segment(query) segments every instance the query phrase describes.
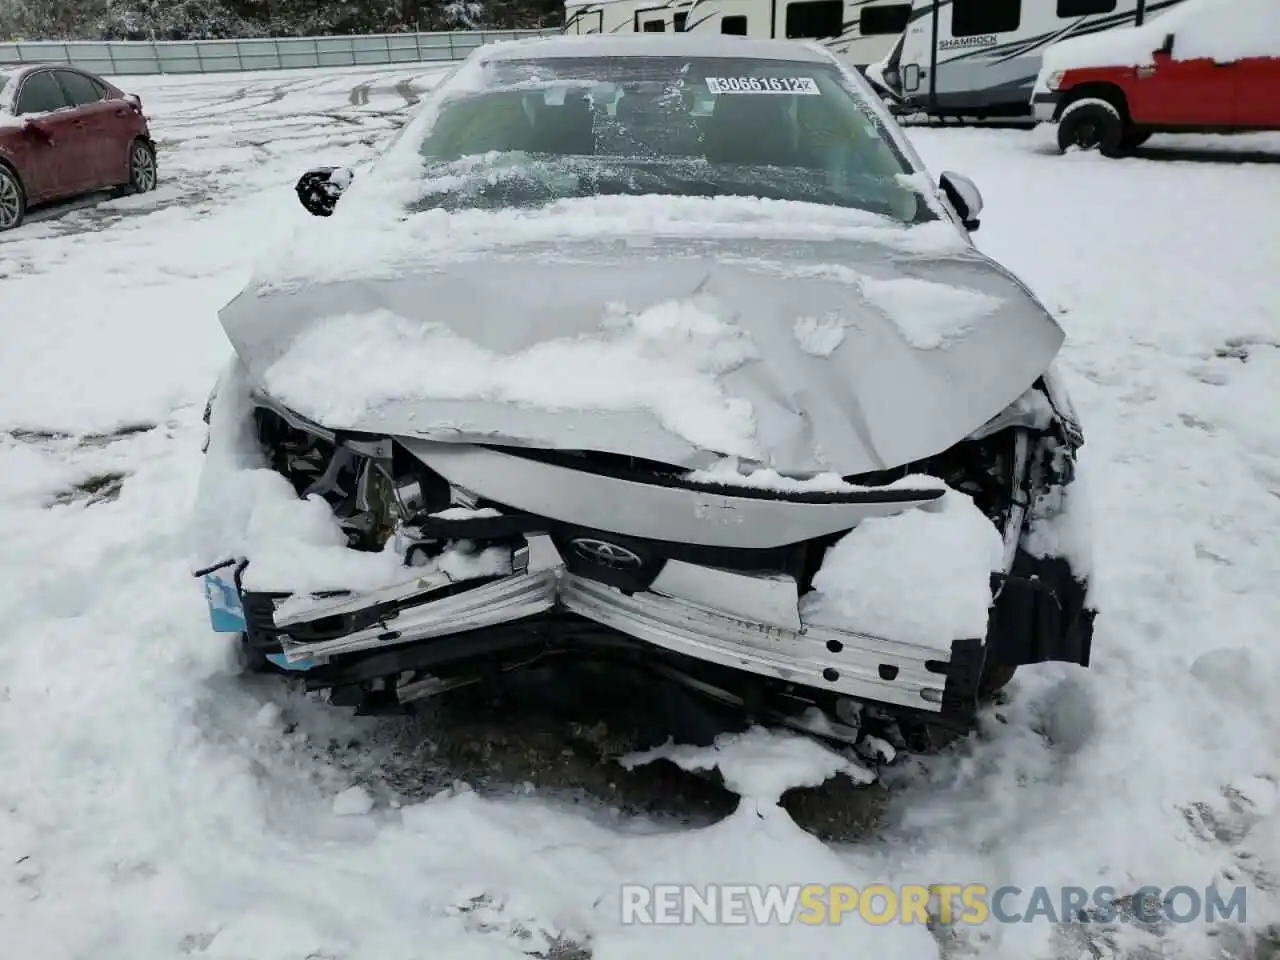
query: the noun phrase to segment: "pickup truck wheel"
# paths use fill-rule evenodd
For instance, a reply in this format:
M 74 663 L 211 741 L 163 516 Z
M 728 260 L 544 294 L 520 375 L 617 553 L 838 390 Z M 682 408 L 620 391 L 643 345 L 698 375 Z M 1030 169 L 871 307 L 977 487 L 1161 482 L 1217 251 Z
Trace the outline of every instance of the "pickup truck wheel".
M 1097 150 L 1106 157 L 1118 157 L 1123 151 L 1122 142 L 1126 132 L 1126 123 L 1115 106 L 1103 99 L 1087 98 L 1073 102 L 1066 107 L 1059 121 L 1057 138 L 1059 149 L 1064 152 L 1071 147 L 1077 147 L 1083 150 Z
M 0 232 L 16 228 L 23 222 L 26 210 L 26 199 L 24 190 L 15 173 L 4 165 L 0 163 Z

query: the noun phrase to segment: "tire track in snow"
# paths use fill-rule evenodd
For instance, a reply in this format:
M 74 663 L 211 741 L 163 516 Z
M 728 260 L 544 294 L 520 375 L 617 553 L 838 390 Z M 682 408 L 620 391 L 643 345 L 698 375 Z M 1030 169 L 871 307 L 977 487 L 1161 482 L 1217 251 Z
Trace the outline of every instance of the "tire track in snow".
M 372 149 L 403 122 L 404 113 L 418 102 L 407 83 L 426 74 L 417 73 L 391 88 L 404 102 L 401 106 L 374 111 L 352 110 L 352 106 L 368 106 L 377 75 L 349 89 L 333 82 L 340 73 L 283 82 L 273 80 L 250 86 L 229 77 L 230 93 L 220 84 L 173 83 L 143 95 L 157 143 L 160 183 L 157 193 L 104 204 L 104 196 L 83 197 L 33 213 L 25 226 L 0 236 L 0 248 L 5 250 L 0 276 L 15 276 L 38 270 L 39 256 L 24 249 L 25 244 L 70 235 L 107 231 L 127 219 L 154 214 L 175 207 L 196 208 L 264 188 L 257 174 L 297 153 L 299 171 L 311 163 L 302 154 L 346 153 L 354 148 Z M 239 158 L 235 164 L 201 163 L 202 156 L 214 157 L 221 150 L 252 147 L 253 155 Z M 292 110 L 279 110 L 294 98 L 298 105 Z M 275 182 L 297 176 L 292 169 Z M 222 121 L 227 115 L 236 118 L 233 124 Z M 206 101 L 193 103 L 187 97 Z

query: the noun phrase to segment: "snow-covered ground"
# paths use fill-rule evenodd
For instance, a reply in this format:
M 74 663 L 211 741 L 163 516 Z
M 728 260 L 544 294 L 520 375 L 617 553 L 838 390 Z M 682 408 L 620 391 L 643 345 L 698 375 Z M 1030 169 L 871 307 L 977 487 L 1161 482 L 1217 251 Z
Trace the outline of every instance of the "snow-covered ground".
M 824 847 L 773 805 L 782 771 L 805 776 L 807 747 L 752 740 L 769 777 L 747 759 L 724 772 L 748 797 L 737 814 L 712 826 L 678 828 L 536 797 L 491 798 L 454 786 L 423 802 L 352 782 L 352 763 L 325 763 L 323 734 L 369 724 L 232 675 L 225 646 L 210 633 L 185 533 L 201 460 L 202 404 L 230 350 L 214 316 L 277 237 L 308 219 L 290 188 L 307 165 L 359 160 L 381 143 L 433 71 L 413 67 L 132 82 L 154 120 L 164 183 L 157 193 L 48 216 L 0 239 L 0 951 L 30 960 L 196 957 L 240 960 L 582 957 L 565 944 L 585 945 L 597 959 L 718 957 L 1036 958 L 1243 956 L 1240 938 L 1196 924 L 1060 930 L 1045 921 L 930 931 L 921 926 L 624 927 L 618 918 L 621 883 L 971 883 L 1095 887 L 1249 886 L 1247 928 L 1257 932 L 1280 920 L 1280 737 L 1280 646 L 1280 317 L 1274 274 L 1280 259 L 1280 166 L 1236 162 L 1242 142 L 1196 141 L 1197 162 L 1151 156 L 1178 143 L 1154 141 L 1146 159 L 1052 156 L 1039 132 L 915 129 L 912 137 L 930 165 L 972 175 L 988 200 L 978 241 L 1032 284 L 1068 330 L 1065 363 L 1088 436 L 1082 462 L 1096 510 L 1099 621 L 1093 669 L 1024 669 L 975 742 L 899 773 L 884 830 L 860 843 Z M 1280 141 L 1259 136 L 1244 146 L 1280 155 Z

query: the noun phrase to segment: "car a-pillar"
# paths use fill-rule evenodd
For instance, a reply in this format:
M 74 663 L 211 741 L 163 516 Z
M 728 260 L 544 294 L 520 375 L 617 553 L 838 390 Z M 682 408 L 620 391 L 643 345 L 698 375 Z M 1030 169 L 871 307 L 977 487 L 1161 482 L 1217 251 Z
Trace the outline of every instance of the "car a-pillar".
M 1139 146 L 1149 137 L 1149 133 L 1135 126 L 1131 121 L 1126 97 L 1119 88 L 1109 84 L 1088 84 L 1072 89 L 1059 114 L 1057 134 L 1058 148 L 1064 152 L 1071 147 L 1087 150 L 1098 150 L 1104 157 L 1120 157 Z

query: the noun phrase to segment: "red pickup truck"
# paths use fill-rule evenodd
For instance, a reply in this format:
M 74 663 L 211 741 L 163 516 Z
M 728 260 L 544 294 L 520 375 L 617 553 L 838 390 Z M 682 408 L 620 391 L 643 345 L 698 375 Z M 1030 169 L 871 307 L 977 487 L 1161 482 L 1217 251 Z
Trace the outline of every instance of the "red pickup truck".
M 1032 96 L 1032 109 L 1038 121 L 1056 123 L 1059 148 L 1097 149 L 1106 156 L 1119 156 L 1140 145 L 1153 133 L 1233 133 L 1280 129 L 1280 0 L 1184 0 L 1181 4 L 1137 27 L 1120 28 L 1056 43 L 1046 50 Z

